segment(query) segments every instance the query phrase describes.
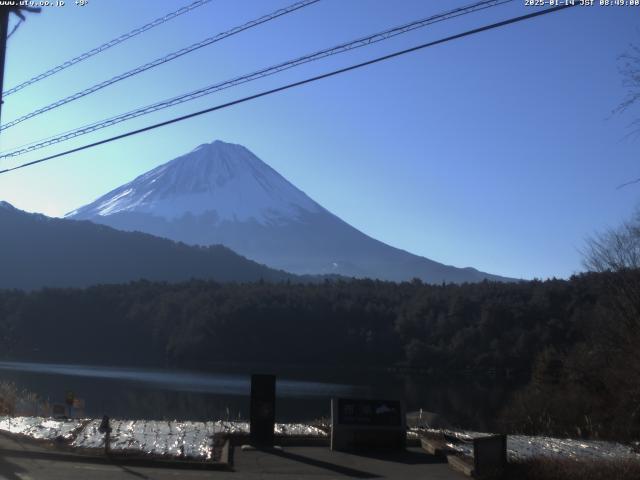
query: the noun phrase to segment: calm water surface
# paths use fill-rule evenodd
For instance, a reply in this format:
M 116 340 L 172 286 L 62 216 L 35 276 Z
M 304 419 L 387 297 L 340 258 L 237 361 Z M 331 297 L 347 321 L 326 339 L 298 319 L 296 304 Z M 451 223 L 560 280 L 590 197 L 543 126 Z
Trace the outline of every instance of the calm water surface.
M 0 380 L 15 382 L 19 388 L 27 389 L 52 403 L 63 403 L 68 391 L 85 400 L 85 413 L 89 416 L 109 415 L 120 418 L 199 420 L 224 419 L 247 419 L 249 414 L 250 372 L 201 372 L 181 370 L 134 368 L 19 362 L 0 362 Z M 444 385 L 420 376 L 322 371 L 305 372 L 298 370 L 290 374 L 279 373 L 277 381 L 277 420 L 283 422 L 307 421 L 330 415 L 330 398 L 335 396 L 348 397 L 370 397 L 405 400 L 409 411 L 421 408 L 442 414 L 453 424 L 468 427 L 482 428 L 495 414 L 505 397 L 504 391 L 492 384 L 471 384 L 467 381 Z

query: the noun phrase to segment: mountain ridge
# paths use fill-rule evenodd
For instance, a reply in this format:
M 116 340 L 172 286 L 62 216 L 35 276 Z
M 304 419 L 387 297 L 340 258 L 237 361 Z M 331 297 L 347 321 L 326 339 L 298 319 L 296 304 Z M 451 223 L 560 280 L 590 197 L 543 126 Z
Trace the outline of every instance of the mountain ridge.
M 178 282 L 194 279 L 213 280 L 222 282 L 281 281 L 304 280 L 294 275 L 269 268 L 247 259 L 219 244 L 205 247 L 192 246 L 140 232 L 123 232 L 107 226 L 87 221 L 77 221 L 48 217 L 42 214 L 25 212 L 14 207 L 7 202 L 0 201 L 0 266 L 0 289 L 13 288 L 29 290 L 47 287 L 86 287 L 91 285 L 123 283 L 139 280 Z
M 471 267 L 461 268 L 443 264 L 388 245 L 361 232 L 321 206 L 242 145 L 232 144 L 217 140 L 208 144 L 202 144 L 191 151 L 145 173 L 100 197 L 93 202 L 67 214 L 66 218 L 88 220 L 126 231 L 141 231 L 193 245 L 221 244 L 257 262 L 297 274 L 317 275 L 328 274 L 396 281 L 405 281 L 417 278 L 430 283 L 452 282 L 507 281 L 516 280 L 483 272 Z
M 268 212 L 280 213 L 286 217 L 294 217 L 298 212 L 292 207 L 311 212 L 321 211 L 322 207 L 307 196 L 241 145 L 229 144 L 218 140 L 208 144 L 202 144 L 188 153 L 155 168 L 102 196 L 90 204 L 68 213 L 65 217 L 101 217 L 126 212 L 150 213 L 170 219 L 178 217 L 185 212 L 195 215 L 206 213 L 206 205 L 199 202 L 207 199 L 216 203 L 219 220 L 245 221 L 252 218 L 261 223 L 267 223 L 275 217 Z M 246 193 L 250 189 L 255 196 L 247 198 Z

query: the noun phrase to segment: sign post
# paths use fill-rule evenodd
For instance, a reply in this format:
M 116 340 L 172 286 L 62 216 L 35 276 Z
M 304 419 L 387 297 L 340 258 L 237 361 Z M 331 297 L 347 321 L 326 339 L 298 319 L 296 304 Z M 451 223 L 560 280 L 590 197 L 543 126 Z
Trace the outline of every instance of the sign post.
M 63 418 L 65 417 L 67 412 L 66 409 L 66 405 L 64 404 L 53 404 L 52 407 L 52 414 L 53 418 Z
M 276 375 L 260 375 L 254 374 L 251 378 L 251 395 L 250 418 L 250 441 L 252 446 L 273 446 L 274 442 L 275 411 Z
M 66 415 L 70 418 L 73 418 L 73 411 L 75 396 L 74 392 L 70 391 L 68 391 L 66 395 L 65 402 L 68 408 L 68 415 Z
M 75 397 L 73 403 L 74 414 L 74 418 L 80 418 L 84 417 L 85 413 L 85 403 L 84 399 L 79 398 Z
M 112 427 L 110 425 L 110 418 L 106 415 L 104 415 L 100 425 L 98 429 L 99 432 L 105 434 L 105 439 L 104 443 L 105 447 L 105 455 L 109 456 L 110 452 L 110 435 L 112 431 Z

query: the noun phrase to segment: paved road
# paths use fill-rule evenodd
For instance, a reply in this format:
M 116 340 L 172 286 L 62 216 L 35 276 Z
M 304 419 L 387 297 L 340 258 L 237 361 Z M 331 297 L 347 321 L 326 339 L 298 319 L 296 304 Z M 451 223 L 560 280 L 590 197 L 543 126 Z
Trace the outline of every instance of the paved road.
M 80 480 L 93 479 L 97 480 L 116 479 L 156 479 L 160 480 L 171 479 L 210 479 L 219 472 L 200 470 L 193 470 L 158 468 L 145 468 L 128 466 L 111 463 L 106 459 L 95 459 L 37 446 L 28 441 L 23 441 L 0 434 L 0 480 Z
M 307 479 L 320 480 L 354 478 L 372 478 L 442 480 L 461 480 L 465 478 L 449 469 L 446 464 L 440 463 L 415 448 L 405 453 L 381 458 L 333 452 L 321 447 L 286 447 L 280 451 L 243 451 L 239 448 L 234 450 L 234 471 L 169 469 L 121 465 L 44 448 L 0 434 L 0 480 L 92 480 L 121 479 L 125 480 L 146 479 L 160 480 L 171 479 L 217 479 L 222 480 L 293 479 Z
M 354 478 L 384 478 L 400 480 L 410 479 L 433 480 L 462 480 L 467 478 L 451 470 L 448 465 L 416 448 L 400 454 L 388 455 L 381 457 L 356 455 L 331 451 L 325 447 L 286 447 L 280 452 L 245 452 L 235 449 L 234 456 L 235 476 L 239 479 L 307 479 L 320 480 Z

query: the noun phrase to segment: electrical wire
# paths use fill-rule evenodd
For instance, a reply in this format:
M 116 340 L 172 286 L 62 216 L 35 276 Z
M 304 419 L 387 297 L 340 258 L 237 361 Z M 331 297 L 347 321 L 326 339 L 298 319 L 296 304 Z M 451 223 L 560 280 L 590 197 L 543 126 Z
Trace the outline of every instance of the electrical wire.
M 96 92 L 111 85 L 181 57 L 196 50 L 212 44 L 239 33 L 313 4 L 321 0 L 302 0 L 239 26 L 205 39 L 201 41 L 179 50 L 171 53 L 128 71 L 96 84 L 50 104 L 22 116 L 5 124 L 0 126 L 0 131 L 3 131 L 15 125 L 71 102 Z
M 578 4 L 567 4 L 534 12 L 529 14 L 511 18 L 503 21 L 487 25 L 416 46 L 379 57 L 360 63 L 278 87 L 232 101 L 158 123 L 88 144 L 9 168 L 0 171 L 3 174 L 31 166 L 64 156 L 135 135 L 212 112 L 226 108 L 307 84 L 381 62 L 410 53 L 447 42 L 501 27 L 573 7 Z
M 3 93 L 4 98 L 26 87 L 44 79 L 85 60 L 108 49 L 155 27 L 174 19 L 183 14 L 187 13 L 212 1 L 213 0 L 197 0 L 189 4 L 167 14 L 131 31 L 77 56 L 58 65 L 11 88 Z
M 129 120 L 202 97 L 220 91 L 284 71 L 298 66 L 379 42 L 436 23 L 507 3 L 514 0 L 485 0 L 479 2 L 399 26 L 310 54 L 256 71 L 252 73 L 221 82 L 178 96 L 152 104 L 72 130 L 8 151 L 0 153 L 0 159 L 15 157 L 62 142 Z

